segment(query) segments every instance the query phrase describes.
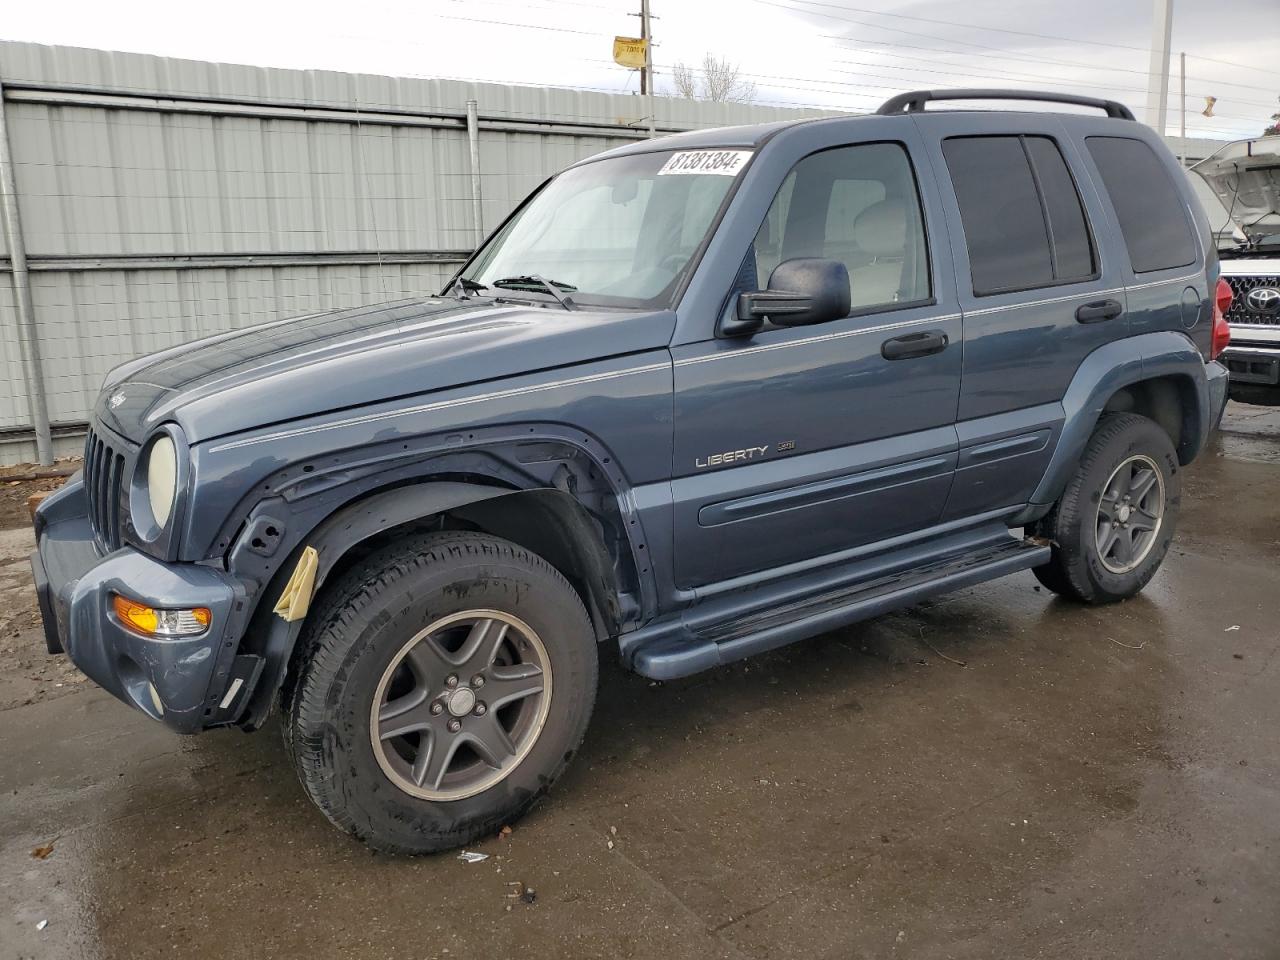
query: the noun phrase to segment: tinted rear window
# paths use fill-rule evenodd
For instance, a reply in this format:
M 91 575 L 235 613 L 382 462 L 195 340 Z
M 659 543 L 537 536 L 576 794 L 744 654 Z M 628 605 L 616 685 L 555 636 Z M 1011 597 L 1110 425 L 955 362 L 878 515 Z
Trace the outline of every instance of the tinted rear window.
M 1025 137 L 1024 142 L 1033 162 L 1043 195 L 1053 243 L 1053 254 L 1055 258 L 1055 273 L 1059 281 L 1090 276 L 1096 271 L 1088 228 L 1076 188 L 1065 161 L 1056 145 L 1045 137 Z
M 1196 261 L 1196 247 L 1183 202 L 1167 169 L 1147 144 L 1138 140 L 1114 137 L 1089 137 L 1086 142 L 1114 208 L 1128 249 L 1133 270 L 1139 273 L 1190 265 Z
M 960 210 L 975 294 L 983 295 L 1029 289 L 1087 279 L 1095 275 L 1093 249 L 1085 215 L 1068 169 L 1055 142 L 1041 136 L 984 136 L 948 138 L 942 146 Z

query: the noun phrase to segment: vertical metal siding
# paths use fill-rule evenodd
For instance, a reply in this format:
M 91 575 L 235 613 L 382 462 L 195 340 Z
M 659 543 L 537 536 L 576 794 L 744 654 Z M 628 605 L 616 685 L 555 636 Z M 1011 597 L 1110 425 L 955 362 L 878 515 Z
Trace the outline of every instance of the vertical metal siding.
M 6 103 L 53 423 L 86 420 L 102 378 L 113 366 L 138 355 L 232 328 L 280 317 L 436 291 L 455 266 L 438 258 L 470 249 L 473 239 L 467 137 L 460 121 L 468 98 L 479 100 L 483 226 L 490 231 L 538 182 L 578 159 L 632 140 L 645 108 L 639 97 L 555 89 L 247 67 L 22 43 L 0 43 L 0 72 L 10 90 Z M 29 425 L 11 285 L 0 281 L 0 431 Z M 686 129 L 805 116 L 814 112 L 658 99 L 659 126 Z M 369 123 L 307 118 L 244 116 L 230 100 L 255 106 L 354 111 L 359 119 L 384 110 L 404 115 Z M 118 258 L 239 257 L 236 263 L 192 268 L 117 262 Z M 336 264 L 323 261 L 335 254 L 431 255 L 437 262 Z M 127 97 L 112 106 L 41 102 L 42 92 Z M 0 443 L 0 464 L 32 458 L 28 443 Z M 109 259 L 111 269 L 57 269 L 67 261 L 50 258 Z M 249 256 L 310 257 L 317 263 L 255 266 Z M 604 123 L 606 129 L 558 131 L 555 126 Z M 528 129 L 493 129 L 494 122 L 529 121 Z M 60 454 L 79 448 L 75 439 L 59 443 Z M 199 110 L 181 97 L 207 101 Z

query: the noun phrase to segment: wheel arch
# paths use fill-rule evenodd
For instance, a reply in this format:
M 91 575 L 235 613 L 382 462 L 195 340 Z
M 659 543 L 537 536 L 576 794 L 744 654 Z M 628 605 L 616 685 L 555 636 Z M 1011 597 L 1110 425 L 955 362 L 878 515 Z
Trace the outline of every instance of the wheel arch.
M 378 490 L 342 506 L 314 528 L 288 555 L 263 588 L 241 647 L 250 643 L 252 652 L 264 658 L 263 673 L 236 722 L 247 729 L 257 728 L 267 718 L 277 694 L 283 690 L 287 699 L 301 633 L 322 592 L 362 558 L 408 534 L 429 530 L 471 529 L 505 538 L 543 557 L 565 577 L 583 599 L 599 641 L 616 634 L 624 620 L 635 613 L 629 590 L 630 550 L 609 551 L 602 526 L 572 494 L 556 488 L 519 489 L 478 482 L 428 479 L 417 483 Z M 272 610 L 308 547 L 316 551 L 316 571 L 310 599 L 303 617 L 288 622 Z
M 1010 522 L 1019 525 L 1042 517 L 1061 495 L 1102 415 L 1108 412 L 1134 412 L 1156 421 L 1169 435 L 1182 465 L 1189 463 L 1201 452 L 1211 428 L 1209 393 L 1203 358 L 1193 342 L 1183 334 L 1165 331 L 1117 340 L 1094 351 L 1082 362 L 1063 396 L 1064 420 L 1060 438 L 1046 471 L 1025 509 Z

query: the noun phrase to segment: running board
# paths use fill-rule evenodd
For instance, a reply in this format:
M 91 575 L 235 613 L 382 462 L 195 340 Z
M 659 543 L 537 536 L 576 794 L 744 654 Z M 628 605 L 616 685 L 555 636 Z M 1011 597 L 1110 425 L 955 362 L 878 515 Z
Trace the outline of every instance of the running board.
M 641 675 L 658 680 L 674 679 L 719 666 L 890 611 L 941 594 L 1038 566 L 1050 560 L 1049 546 L 1009 537 L 1005 541 L 898 573 L 819 594 L 734 621 L 692 630 L 687 622 L 681 630 L 664 630 L 649 642 L 636 645 L 630 651 L 631 668 Z

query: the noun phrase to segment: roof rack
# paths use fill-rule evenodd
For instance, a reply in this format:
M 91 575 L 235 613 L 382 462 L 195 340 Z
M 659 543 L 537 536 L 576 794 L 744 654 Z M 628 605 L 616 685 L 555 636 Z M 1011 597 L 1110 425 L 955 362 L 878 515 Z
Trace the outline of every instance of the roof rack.
M 1116 101 L 1061 93 L 1006 89 L 977 89 L 921 90 L 900 94 L 885 101 L 875 112 L 880 115 L 890 115 L 904 112 L 911 113 L 924 112 L 925 104 L 932 101 L 975 100 L 1010 100 L 1064 103 L 1101 109 L 1110 117 L 1134 121 L 1134 116 L 1128 107 Z

